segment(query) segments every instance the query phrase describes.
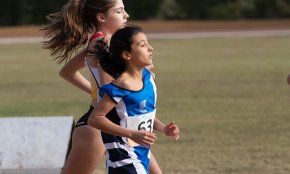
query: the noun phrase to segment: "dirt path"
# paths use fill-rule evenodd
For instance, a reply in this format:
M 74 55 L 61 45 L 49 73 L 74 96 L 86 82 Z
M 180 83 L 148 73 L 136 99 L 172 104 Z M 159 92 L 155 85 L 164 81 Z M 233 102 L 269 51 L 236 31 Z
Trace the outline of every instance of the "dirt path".
M 187 32 L 165 33 L 151 33 L 147 34 L 148 38 L 152 40 L 153 39 L 179 39 L 200 38 L 216 38 L 237 37 L 285 37 L 283 36 L 289 37 L 290 35 L 290 29 L 288 30 L 268 30 L 238 31 L 217 31 L 195 32 Z M 35 43 L 39 43 L 43 41 L 43 37 L 34 36 L 36 37 L 10 37 L 0 38 L 0 44 L 12 44 Z
M 290 36 L 290 19 L 285 20 L 271 20 L 245 21 L 241 20 L 237 21 L 133 21 L 132 23 L 142 26 L 144 30 L 148 35 L 150 39 L 165 39 L 188 38 L 193 38 L 216 37 L 254 37 L 261 36 L 259 37 L 272 36 Z M 17 43 L 34 43 L 41 42 L 43 33 L 40 30 L 40 26 L 22 26 L 18 27 L 0 27 L 0 43 L 4 44 Z

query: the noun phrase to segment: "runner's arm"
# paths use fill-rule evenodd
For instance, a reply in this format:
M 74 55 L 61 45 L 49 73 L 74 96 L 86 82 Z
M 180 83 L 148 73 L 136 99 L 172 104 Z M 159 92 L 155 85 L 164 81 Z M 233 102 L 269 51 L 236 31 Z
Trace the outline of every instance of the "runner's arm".
M 83 91 L 89 94 L 91 93 L 91 85 L 89 81 L 78 71 L 86 66 L 85 65 L 84 60 L 86 51 L 85 49 L 83 50 L 72 58 L 72 59 L 63 66 L 59 72 L 59 75 L 70 83 L 77 87 Z

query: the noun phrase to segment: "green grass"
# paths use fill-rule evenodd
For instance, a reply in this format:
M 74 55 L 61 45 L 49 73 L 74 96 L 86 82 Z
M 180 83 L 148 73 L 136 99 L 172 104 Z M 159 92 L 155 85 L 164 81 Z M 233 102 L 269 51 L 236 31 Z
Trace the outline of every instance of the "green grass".
M 151 148 L 165 174 L 288 174 L 290 170 L 290 116 L 290 95 L 290 88 L 286 83 L 286 78 L 290 70 L 290 37 L 269 37 L 267 38 L 235 38 L 213 39 L 161 40 L 151 41 L 154 51 L 155 72 L 158 89 L 158 117 L 165 122 L 173 120 L 181 127 L 181 138 L 177 141 L 171 141 L 159 133 L 157 143 Z M 46 50 L 41 49 L 41 45 L 33 44 L 19 45 L 0 45 L 0 89 L 0 116 L 74 115 L 76 119 L 86 111 L 89 105 L 90 97 L 62 80 L 58 75 L 59 66 L 52 62 Z

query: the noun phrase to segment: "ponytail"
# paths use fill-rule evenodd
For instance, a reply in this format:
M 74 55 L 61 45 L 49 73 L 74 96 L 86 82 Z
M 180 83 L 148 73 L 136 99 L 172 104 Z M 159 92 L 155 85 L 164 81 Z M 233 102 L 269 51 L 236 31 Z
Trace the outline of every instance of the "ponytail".
M 84 20 L 83 5 L 85 1 L 79 0 L 72 0 L 67 4 L 66 4 L 60 12 L 48 15 L 47 20 L 51 23 L 40 29 L 45 31 L 43 36 L 50 39 L 43 43 L 45 48 L 51 50 L 51 56 L 54 56 L 58 63 L 66 62 L 76 50 L 85 44 L 88 38 L 88 30 L 84 26 Z
M 117 55 L 113 54 L 110 50 L 106 43 L 105 43 L 102 41 L 98 41 L 94 46 L 94 50 L 91 52 L 90 53 L 94 54 L 94 60 L 100 64 L 104 71 L 105 71 L 109 74 L 114 78 L 117 78 L 125 69 L 125 63 L 122 58 L 116 58 Z
M 71 57 L 73 53 L 86 44 L 89 34 L 96 31 L 97 27 L 96 14 L 99 13 L 104 13 L 116 3 L 115 0 L 69 0 L 69 2 L 64 6 L 60 12 L 54 13 L 47 16 L 47 19 L 50 23 L 42 28 L 44 32 L 44 38 L 49 40 L 43 41 L 44 48 L 51 50 L 50 54 L 58 63 L 67 62 Z
M 110 48 L 103 42 L 102 41 L 98 41 L 98 43 L 94 46 L 94 50 L 91 53 L 95 55 L 93 56 L 105 71 L 109 74 L 115 78 L 116 78 L 120 75 L 125 71 L 126 65 L 125 61 L 122 57 L 123 52 L 126 51 L 130 52 L 131 50 L 131 44 L 132 46 L 134 36 L 138 33 L 143 32 L 141 27 L 134 25 L 130 25 L 116 31 L 111 38 L 110 44 Z

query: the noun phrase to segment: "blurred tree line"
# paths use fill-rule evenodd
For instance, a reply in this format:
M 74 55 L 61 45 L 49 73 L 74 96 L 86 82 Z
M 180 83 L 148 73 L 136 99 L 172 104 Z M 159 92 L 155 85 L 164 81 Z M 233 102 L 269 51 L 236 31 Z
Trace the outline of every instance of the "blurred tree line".
M 157 19 L 162 19 L 166 20 L 175 19 L 183 19 L 210 20 L 217 19 L 221 20 L 240 19 L 262 19 L 285 18 L 290 18 L 290 0 L 123 0 L 127 11 L 130 15 L 130 19 L 136 20 Z M 7 1 L 3 1 L 0 9 L 0 25 L 21 25 L 42 24 L 46 21 L 45 17 L 47 14 L 56 12 L 60 10 L 67 0 L 11 0 Z
M 49 13 L 57 12 L 67 1 L 68 0 L 4 0 L 0 3 L 2 4 L 0 8 L 0 25 L 21 25 L 40 24 L 44 23 L 46 20 L 45 16 Z

